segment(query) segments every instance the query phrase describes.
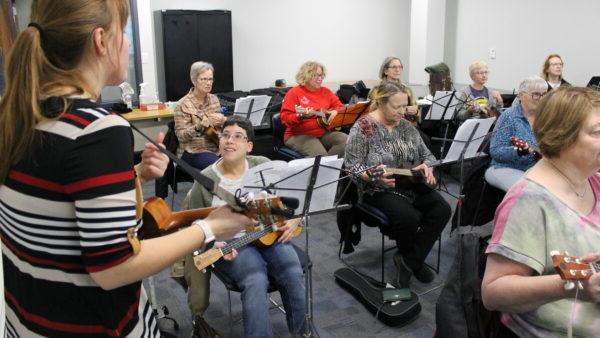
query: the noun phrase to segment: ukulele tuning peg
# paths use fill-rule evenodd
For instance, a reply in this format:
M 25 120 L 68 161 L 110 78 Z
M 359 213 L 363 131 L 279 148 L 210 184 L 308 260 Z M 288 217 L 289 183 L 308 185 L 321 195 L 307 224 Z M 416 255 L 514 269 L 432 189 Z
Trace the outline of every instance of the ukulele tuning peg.
M 555 250 L 553 250 L 550 252 L 550 256 L 555 256 L 560 254 L 559 251 Z
M 268 193 L 264 190 L 261 190 L 258 195 L 260 199 L 261 198 L 266 198 L 268 197 Z
M 568 251 L 564 251 L 564 255 L 566 256 L 570 256 L 570 255 Z
M 580 290 L 583 290 L 583 286 L 581 282 L 582 281 L 577 281 L 576 286 L 577 284 L 577 288 Z
M 575 287 L 575 283 L 571 281 L 567 281 L 566 283 L 565 281 L 564 288 L 566 291 L 570 291 L 574 289 Z

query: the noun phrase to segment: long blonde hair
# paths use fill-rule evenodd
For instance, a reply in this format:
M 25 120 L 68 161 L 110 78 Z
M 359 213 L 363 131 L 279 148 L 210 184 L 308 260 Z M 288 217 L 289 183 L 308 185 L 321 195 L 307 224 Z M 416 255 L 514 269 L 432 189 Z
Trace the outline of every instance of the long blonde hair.
M 21 32 L 14 43 L 6 64 L 5 73 L 6 85 L 5 94 L 0 102 L 0 153 L 4 157 L 0 164 L 0 185 L 4 182 L 10 167 L 22 158 L 31 145 L 37 123 L 44 119 L 40 106 L 40 99 L 45 96 L 65 96 L 87 93 L 96 98 L 98 94 L 91 84 L 87 83 L 79 67 L 92 48 L 92 33 L 96 28 L 101 27 L 110 34 L 121 34 L 129 14 L 128 2 L 123 0 L 33 0 L 31 14 L 31 23 L 28 28 Z

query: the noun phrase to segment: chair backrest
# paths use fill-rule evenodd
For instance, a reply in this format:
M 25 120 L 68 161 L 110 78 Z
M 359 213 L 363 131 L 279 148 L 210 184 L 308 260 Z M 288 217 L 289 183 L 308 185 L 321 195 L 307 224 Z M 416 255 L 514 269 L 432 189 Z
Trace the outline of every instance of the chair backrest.
M 281 122 L 280 117 L 280 113 L 276 113 L 272 115 L 272 125 L 275 150 L 279 150 L 280 148 L 284 146 L 283 139 L 285 128 Z

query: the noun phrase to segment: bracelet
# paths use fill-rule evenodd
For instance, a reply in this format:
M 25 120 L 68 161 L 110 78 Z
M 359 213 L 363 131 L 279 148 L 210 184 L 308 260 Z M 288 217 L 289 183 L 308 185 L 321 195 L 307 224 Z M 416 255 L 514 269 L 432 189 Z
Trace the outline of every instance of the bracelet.
M 216 239 L 212 230 L 207 222 L 203 220 L 197 220 L 192 223 L 192 224 L 197 225 L 201 228 L 203 232 L 205 237 L 204 244 L 208 244 Z

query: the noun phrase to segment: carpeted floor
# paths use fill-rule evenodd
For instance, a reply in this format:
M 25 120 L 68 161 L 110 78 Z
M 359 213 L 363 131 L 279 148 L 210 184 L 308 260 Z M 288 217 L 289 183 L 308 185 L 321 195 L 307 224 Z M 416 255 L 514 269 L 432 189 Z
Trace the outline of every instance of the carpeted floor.
M 425 285 L 413 279 L 411 287 L 420 297 L 422 312 L 409 324 L 400 328 L 390 327 L 380 322 L 360 303 L 334 282 L 333 272 L 345 265 L 338 259 L 339 234 L 334 213 L 310 217 L 310 230 L 294 240 L 297 245 L 304 249 L 306 240 L 305 234 L 309 234 L 309 251 L 313 264 L 313 323 L 316 330 L 316 336 L 325 337 L 432 337 L 435 330 L 435 305 L 456 250 L 455 240 L 457 236 L 449 237 L 449 225 L 445 230 L 442 237 L 441 262 L 440 272 L 432 283 Z M 179 329 L 174 331 L 171 322 L 164 319 L 160 319 L 161 329 L 178 337 L 189 337 L 192 328 L 191 317 L 184 289 L 170 277 L 170 269 L 166 269 L 153 278 L 157 304 L 161 315 L 163 306 L 167 308 L 169 313 L 179 324 Z M 381 275 L 380 266 L 380 232 L 376 229 L 363 227 L 362 238 L 354 253 L 345 256 L 347 262 L 378 279 Z M 230 326 L 229 322 L 227 292 L 224 285 L 214 276 L 211 281 L 211 304 L 204 318 L 224 336 L 229 335 Z M 243 337 L 239 294 L 232 293 L 232 310 L 235 322 L 231 328 L 234 337 Z M 277 337 L 289 337 L 284 314 L 274 308 L 270 313 L 274 332 Z M 191 183 L 179 183 L 179 192 L 175 198 L 174 210 L 179 210 L 179 206 L 185 195 L 191 187 Z M 387 281 L 392 279 L 395 271 L 392 260 L 393 250 L 386 253 L 385 273 Z M 438 247 L 436 243 L 427 260 L 430 265 L 435 266 L 437 262 Z M 456 200 L 443 192 L 443 195 L 454 209 Z M 152 195 L 154 191 L 153 185 L 147 184 L 144 189 L 147 195 Z M 450 183 L 448 187 L 451 192 L 456 192 L 458 185 Z M 274 300 L 279 301 L 279 296 L 277 292 L 271 294 Z M 392 247 L 394 243 L 386 239 L 386 247 Z M 150 294 L 151 288 L 146 279 L 146 289 Z M 171 203 L 171 194 L 167 200 Z

